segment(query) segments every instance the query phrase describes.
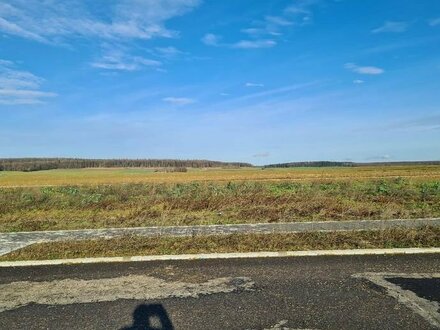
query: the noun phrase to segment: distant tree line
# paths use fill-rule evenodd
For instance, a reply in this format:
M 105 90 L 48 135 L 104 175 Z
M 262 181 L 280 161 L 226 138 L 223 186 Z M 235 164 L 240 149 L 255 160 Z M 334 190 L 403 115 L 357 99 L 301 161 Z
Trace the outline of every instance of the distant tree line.
M 262 168 L 279 168 L 302 167 L 350 167 L 373 166 L 392 166 L 415 165 L 440 165 L 440 161 L 407 161 L 385 162 L 371 162 L 367 163 L 351 162 L 322 161 L 309 161 L 307 162 L 295 162 L 283 163 L 266 165 Z
M 294 162 L 275 164 L 265 165 L 264 168 L 279 168 L 300 167 L 333 167 L 337 166 L 342 167 L 351 167 L 355 166 L 355 164 L 351 162 L 345 162 L 325 161 L 309 161 L 305 162 Z
M 440 161 L 395 161 L 393 162 L 379 162 L 359 163 L 355 163 L 355 166 L 392 166 L 417 165 L 440 165 Z
M 167 159 L 88 159 L 66 158 L 0 158 L 0 171 L 34 171 L 56 169 L 104 168 L 130 167 L 137 168 L 145 167 L 154 168 L 164 168 L 172 172 L 184 172 L 186 168 L 211 168 L 216 167 L 229 168 L 252 167 L 252 164 L 241 162 L 227 162 L 204 160 L 189 160 Z M 301 167 L 349 167 L 372 166 L 414 165 L 440 165 L 440 161 L 416 161 L 382 162 L 361 163 L 353 162 L 320 161 L 309 161 L 305 162 L 294 162 L 264 165 L 263 168 L 278 168 Z
M 92 168 L 105 168 L 128 167 L 145 167 L 172 168 L 176 171 L 184 171 L 183 168 L 201 168 L 224 167 L 251 167 L 251 164 L 239 162 L 225 162 L 205 160 L 188 160 L 166 159 L 87 159 L 65 158 L 8 158 L 0 159 L 0 171 L 34 171 L 56 169 L 69 169 Z

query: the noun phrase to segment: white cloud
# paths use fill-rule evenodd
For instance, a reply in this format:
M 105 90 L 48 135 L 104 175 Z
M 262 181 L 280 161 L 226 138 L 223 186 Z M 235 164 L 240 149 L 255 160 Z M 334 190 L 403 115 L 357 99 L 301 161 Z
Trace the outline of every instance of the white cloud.
M 299 27 L 309 23 L 313 14 L 311 9 L 312 6 L 316 4 L 316 1 L 312 0 L 300 0 L 284 9 L 283 12 L 276 16 L 267 15 L 263 21 L 257 21 L 253 24 L 257 26 L 241 30 L 243 32 L 252 35 L 262 35 L 279 36 L 283 34 L 283 29 L 293 26 Z
M 284 15 L 290 17 L 294 20 L 301 25 L 310 21 L 313 15 L 312 7 L 318 4 L 319 0 L 299 0 L 284 9 Z
M 33 90 L 29 90 L 9 89 L 0 89 L 0 96 L 8 96 L 24 98 L 33 98 L 38 97 L 36 98 L 43 97 L 52 97 L 57 95 L 54 93 L 37 91 Z
M 266 27 L 267 28 L 249 28 L 241 29 L 240 32 L 247 34 L 252 37 L 263 36 L 265 35 L 276 36 L 274 37 L 283 35 L 282 34 L 282 33 L 278 31 L 278 28 L 270 28 L 270 29 Z
M 363 84 L 364 82 L 365 81 L 360 79 L 357 79 L 353 80 L 353 83 L 356 84 Z
M 210 33 L 206 34 L 202 39 L 202 42 L 211 46 L 219 46 L 243 49 L 248 49 L 269 48 L 277 45 L 277 38 L 282 35 L 286 28 L 294 26 L 298 27 L 307 24 L 309 24 L 312 16 L 312 7 L 319 2 L 317 0 L 296 0 L 295 3 L 287 7 L 277 15 L 267 15 L 259 20 L 255 20 L 250 27 L 247 27 L 240 30 L 242 33 L 247 34 L 250 40 L 241 40 L 234 42 L 220 44 L 220 36 Z
M 381 26 L 371 31 L 373 33 L 384 33 L 388 32 L 393 33 L 399 33 L 404 32 L 408 29 L 408 24 L 405 22 L 387 21 Z
M 432 19 L 428 21 L 429 25 L 433 27 L 436 26 L 440 25 L 440 17 L 437 18 L 433 19 Z
M 353 63 L 347 63 L 346 65 L 345 63 L 345 68 L 359 74 L 374 75 L 378 75 L 384 73 L 384 70 L 381 68 L 373 66 L 359 66 Z
M 277 42 L 273 41 L 275 40 L 265 39 L 241 40 L 237 42 L 233 43 L 219 43 L 222 38 L 221 36 L 210 33 L 203 35 L 201 40 L 204 44 L 210 46 L 235 48 L 246 49 L 269 48 L 275 46 Z
M 0 69 L 0 85 L 3 88 L 29 88 L 33 89 L 38 88 L 43 81 L 42 79 L 36 76 L 29 72 L 17 70 L 10 68 L 4 68 L 4 67 Z
M 242 40 L 235 43 L 230 46 L 234 48 L 247 49 L 269 48 L 274 46 L 277 44 L 276 41 L 268 39 L 263 39 L 265 40 Z
M 208 33 L 204 35 L 201 40 L 202 40 L 203 43 L 210 46 L 218 46 L 221 38 L 218 36 L 211 33 Z
M 196 100 L 190 98 L 182 97 L 166 97 L 162 99 L 163 101 L 174 105 L 181 106 L 192 104 L 196 102 Z
M 289 20 L 284 17 L 280 16 L 266 16 L 265 19 L 267 23 L 282 26 L 288 26 L 293 25 L 293 22 Z
M 169 47 L 156 47 L 155 50 L 158 55 L 165 58 L 169 59 L 177 57 L 179 55 L 183 54 L 183 52 L 176 48 L 172 46 L 167 46 Z
M 12 61 L 0 59 L 0 66 L 12 66 L 15 64 Z
M 13 0 L 8 4 L 0 4 L 0 31 L 9 34 L 41 42 L 56 42 L 59 38 L 76 37 L 90 37 L 102 39 L 149 39 L 155 37 L 174 37 L 178 32 L 169 30 L 165 26 L 166 20 L 186 13 L 199 5 L 200 0 L 165 0 L 161 1 L 151 0 L 124 0 L 116 2 L 107 2 L 107 8 L 103 5 L 106 15 L 106 20 L 94 14 L 86 1 L 74 0 L 68 2 L 56 1 L 45 1 L 43 5 L 40 0 Z
M 298 0 L 284 9 L 285 13 L 294 14 L 308 14 L 311 12 L 310 7 L 318 3 L 318 0 Z
M 12 61 L 0 60 L 0 104 L 4 105 L 35 104 L 44 103 L 44 99 L 57 96 L 55 93 L 42 91 L 40 89 L 41 85 L 45 80 L 29 72 L 16 69 L 15 65 Z
M 265 33 L 268 32 L 264 29 L 258 28 L 247 28 L 239 30 L 243 33 L 253 36 Z
M 110 70 L 130 71 L 134 71 L 142 69 L 146 67 L 157 67 L 161 65 L 161 62 L 154 60 L 149 59 L 139 56 L 134 56 L 126 54 L 122 51 L 117 49 L 109 50 L 97 61 L 91 63 L 91 66 L 96 68 Z
M 14 23 L 11 22 L 1 17 L 0 18 L 0 31 L 2 31 L 8 34 L 14 35 L 33 40 L 45 43 L 49 41 L 45 38 L 37 34 L 27 30 Z
M 245 82 L 245 87 L 264 87 L 264 84 L 258 83 L 247 82 L 246 84 Z

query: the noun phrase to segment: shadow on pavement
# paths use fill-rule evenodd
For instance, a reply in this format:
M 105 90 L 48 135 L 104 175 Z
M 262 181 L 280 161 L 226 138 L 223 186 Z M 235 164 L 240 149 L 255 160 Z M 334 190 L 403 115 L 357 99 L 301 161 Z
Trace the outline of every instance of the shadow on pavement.
M 119 329 L 121 330 L 174 330 L 174 328 L 168 314 L 162 304 L 142 304 L 137 306 L 133 313 L 133 324 L 130 326 Z

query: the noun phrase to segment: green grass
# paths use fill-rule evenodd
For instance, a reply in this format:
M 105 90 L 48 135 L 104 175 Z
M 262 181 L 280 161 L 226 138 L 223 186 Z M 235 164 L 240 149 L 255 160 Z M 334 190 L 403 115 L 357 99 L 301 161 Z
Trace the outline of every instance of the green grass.
M 273 222 L 328 220 L 415 218 L 440 217 L 440 180 L 394 178 L 390 179 L 348 180 L 298 182 L 290 180 L 274 181 L 248 181 L 161 183 L 138 183 L 106 185 L 0 188 L 0 232 L 115 227 L 185 225 Z M 184 175 L 188 173 L 176 173 Z
M 244 252 L 261 251 L 283 251 L 337 249 L 384 248 L 433 247 L 440 247 L 440 228 L 425 227 L 420 229 L 394 229 L 378 231 L 316 233 L 272 234 L 237 234 L 222 236 L 166 237 L 155 237 L 149 238 L 132 236 L 110 239 L 59 242 L 35 244 L 1 257 L 0 261 L 61 259 L 66 258 L 99 257 L 176 254 Z

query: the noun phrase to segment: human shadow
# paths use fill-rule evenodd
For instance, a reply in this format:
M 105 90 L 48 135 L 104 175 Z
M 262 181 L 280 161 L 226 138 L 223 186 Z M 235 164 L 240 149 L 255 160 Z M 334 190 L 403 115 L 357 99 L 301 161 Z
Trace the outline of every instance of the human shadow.
M 137 306 L 133 313 L 133 323 L 131 326 L 122 328 L 119 330 L 174 330 L 174 328 L 168 314 L 162 304 L 142 304 Z

